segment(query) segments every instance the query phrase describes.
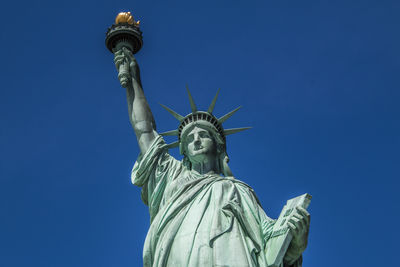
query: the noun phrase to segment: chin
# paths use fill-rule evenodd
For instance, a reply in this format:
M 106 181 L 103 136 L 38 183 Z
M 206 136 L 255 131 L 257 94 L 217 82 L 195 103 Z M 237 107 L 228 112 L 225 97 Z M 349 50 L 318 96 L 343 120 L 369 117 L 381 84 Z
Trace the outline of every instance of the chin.
M 198 150 L 193 152 L 193 153 L 192 157 L 196 157 L 194 158 L 200 157 L 204 158 L 212 156 L 211 155 L 211 154 L 209 150 L 207 149 L 203 149 L 205 148 Z
M 206 160 L 206 155 L 202 153 L 198 153 L 200 154 L 196 154 L 192 155 L 191 160 L 193 162 L 199 163 L 202 162 Z
M 202 148 L 193 152 L 193 156 L 204 154 L 207 154 L 208 151 L 206 149 Z

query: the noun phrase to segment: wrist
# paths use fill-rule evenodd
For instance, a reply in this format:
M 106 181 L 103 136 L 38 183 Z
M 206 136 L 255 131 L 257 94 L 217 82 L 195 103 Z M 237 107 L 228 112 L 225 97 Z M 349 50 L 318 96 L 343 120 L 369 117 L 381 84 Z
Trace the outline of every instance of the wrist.
M 284 260 L 286 264 L 291 265 L 299 258 L 300 258 L 302 254 L 305 249 L 305 246 L 300 245 L 296 243 L 292 241 L 289 246 L 284 257 Z

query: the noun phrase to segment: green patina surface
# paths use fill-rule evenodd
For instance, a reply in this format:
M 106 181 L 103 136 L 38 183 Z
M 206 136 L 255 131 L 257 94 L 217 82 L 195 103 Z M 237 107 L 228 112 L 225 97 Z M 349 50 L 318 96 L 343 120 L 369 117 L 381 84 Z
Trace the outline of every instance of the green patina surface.
M 183 116 L 164 106 L 180 123 L 178 129 L 161 134 L 156 133 L 155 121 L 143 92 L 138 64 L 132 53 L 132 44 L 117 41 L 117 47 L 113 50 L 120 83 L 127 91 L 129 118 L 136 135 L 141 153 L 132 170 L 132 183 L 142 188 L 142 200 L 149 208 L 151 223 L 146 239 L 143 253 L 144 267 L 219 266 L 243 267 L 247 266 L 300 267 L 302 263 L 302 252 L 306 249 L 309 223 L 309 215 L 306 210 L 311 197 L 306 194 L 288 201 L 277 220 L 270 219 L 262 208 L 252 188 L 234 177 L 228 165 L 229 158 L 226 152 L 226 136 L 249 128 L 223 129 L 222 124 L 240 108 L 238 108 L 219 118 L 212 114 L 217 98 L 217 94 L 207 111 L 199 111 L 189 91 L 189 97 L 192 113 Z M 183 157 L 183 161 L 178 161 L 169 154 L 169 149 L 178 146 Z M 161 135 L 177 135 L 178 141 L 168 146 Z

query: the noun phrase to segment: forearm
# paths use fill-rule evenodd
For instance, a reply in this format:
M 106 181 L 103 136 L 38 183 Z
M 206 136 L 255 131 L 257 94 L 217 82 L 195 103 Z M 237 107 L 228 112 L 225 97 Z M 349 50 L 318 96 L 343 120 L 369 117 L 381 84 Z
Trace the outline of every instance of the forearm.
M 301 267 L 302 265 L 303 259 L 302 261 L 302 256 L 300 255 L 296 260 L 286 261 L 284 258 L 283 267 Z
M 152 142 L 157 135 L 155 122 L 151 111 L 145 96 L 139 79 L 135 77 L 141 77 L 136 75 L 132 78 L 132 82 L 127 88 L 127 98 L 128 104 L 129 118 L 136 135 L 141 152 L 145 153 Z
M 114 61 L 119 72 L 118 77 L 122 86 L 126 88 L 129 117 L 131 123 L 136 135 L 141 152 L 145 153 L 157 135 L 156 128 L 153 116 L 147 101 L 144 95 L 141 83 L 139 67 L 131 51 L 130 51 L 125 47 L 123 47 L 114 53 L 115 56 Z
M 300 261 L 300 262 L 302 261 L 301 254 L 302 256 L 302 252 L 300 252 L 300 250 L 292 248 L 290 245 L 284 257 L 284 261 L 285 267 L 288 266 L 293 266 L 296 262 Z

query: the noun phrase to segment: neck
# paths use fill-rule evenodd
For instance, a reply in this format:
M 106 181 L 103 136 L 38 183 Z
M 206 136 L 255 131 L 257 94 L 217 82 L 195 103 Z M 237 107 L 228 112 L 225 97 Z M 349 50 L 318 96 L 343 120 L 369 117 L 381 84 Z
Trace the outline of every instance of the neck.
M 217 168 L 215 160 L 209 161 L 211 160 L 206 160 L 208 161 L 198 162 L 192 162 L 192 171 L 196 172 L 199 174 L 206 174 L 211 172 L 215 173 L 217 172 Z

